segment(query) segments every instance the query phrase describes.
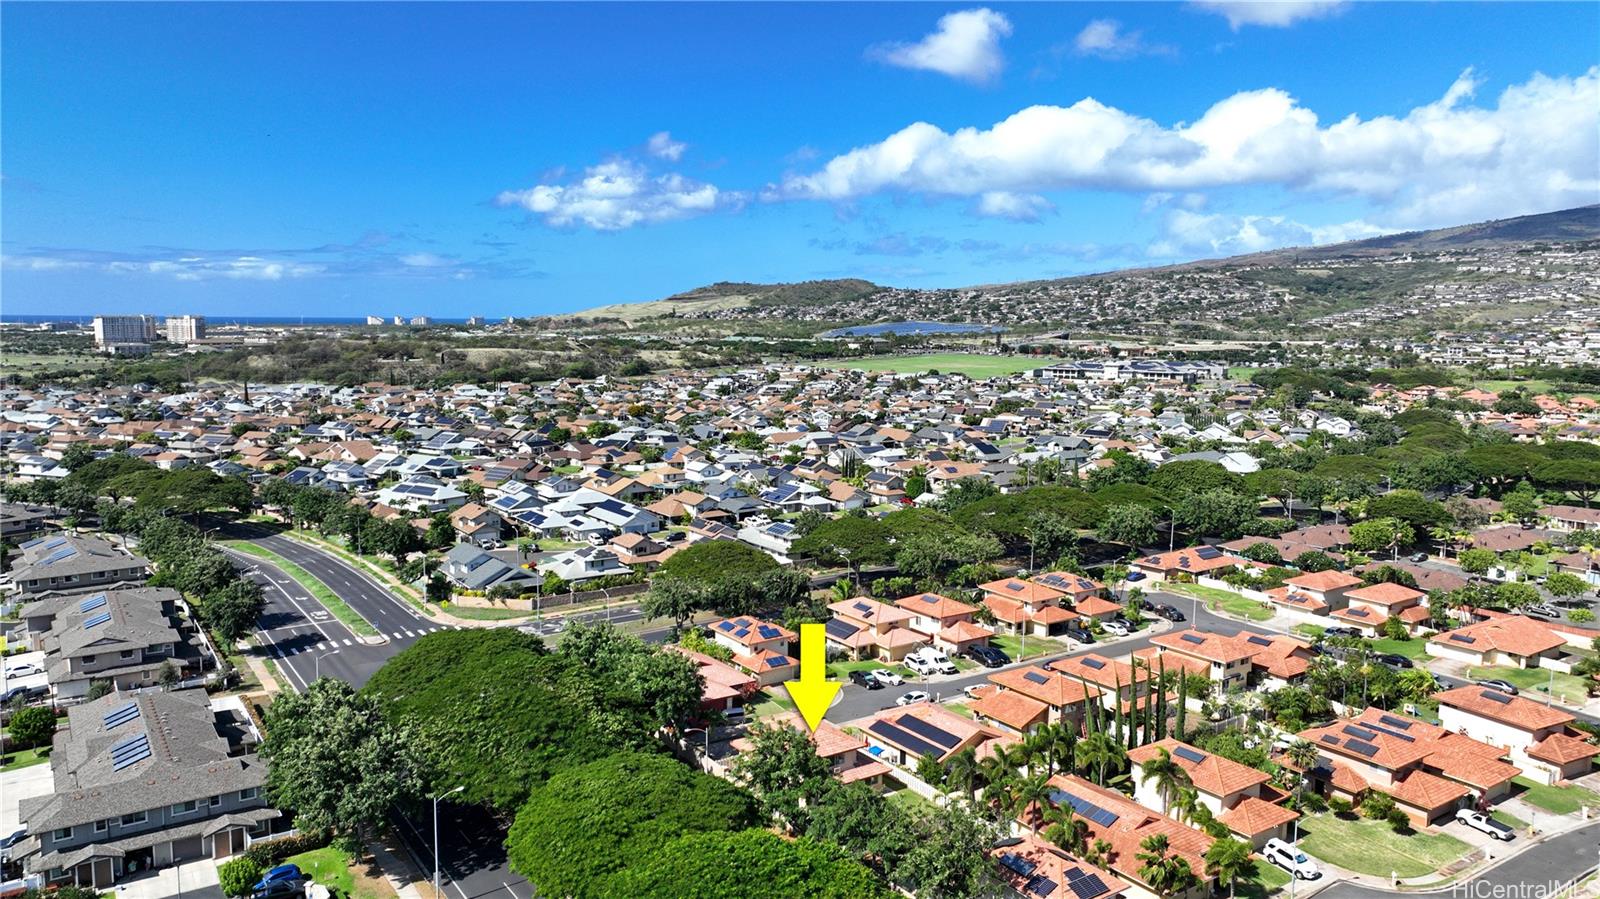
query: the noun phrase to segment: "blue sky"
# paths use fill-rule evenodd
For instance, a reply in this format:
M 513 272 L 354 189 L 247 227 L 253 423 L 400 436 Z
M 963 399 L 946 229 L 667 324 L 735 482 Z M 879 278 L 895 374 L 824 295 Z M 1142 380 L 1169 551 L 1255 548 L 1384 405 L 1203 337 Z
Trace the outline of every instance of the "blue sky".
M 899 286 L 948 286 L 1056 276 L 1445 225 L 1600 202 L 1600 5 L 1589 3 L 1228 3 L 537 5 L 495 4 L 3 4 L 0 305 L 10 314 L 133 311 L 252 315 L 533 315 L 657 297 L 717 280 L 784 281 L 851 276 Z

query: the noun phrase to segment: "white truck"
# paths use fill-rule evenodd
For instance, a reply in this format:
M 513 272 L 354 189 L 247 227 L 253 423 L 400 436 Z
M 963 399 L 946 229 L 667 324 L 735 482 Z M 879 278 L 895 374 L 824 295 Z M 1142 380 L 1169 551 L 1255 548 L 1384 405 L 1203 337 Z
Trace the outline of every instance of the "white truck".
M 925 676 L 936 674 L 955 674 L 958 670 L 946 654 L 939 650 L 931 647 L 925 647 L 908 655 L 904 661 L 905 666 L 920 675 Z

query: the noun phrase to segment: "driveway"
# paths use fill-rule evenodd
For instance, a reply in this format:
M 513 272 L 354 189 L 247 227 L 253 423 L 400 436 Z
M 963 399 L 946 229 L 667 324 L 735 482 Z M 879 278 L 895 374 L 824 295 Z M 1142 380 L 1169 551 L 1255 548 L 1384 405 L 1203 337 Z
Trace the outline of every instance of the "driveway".
M 207 858 L 193 860 L 119 881 L 115 886 L 114 893 L 117 899 L 173 899 L 180 896 L 184 899 L 226 899 L 219 885 L 216 861 Z
M 53 790 L 53 778 L 50 763 L 40 763 L 0 774 L 0 836 L 9 835 L 21 826 L 18 808 L 22 800 L 50 794 Z

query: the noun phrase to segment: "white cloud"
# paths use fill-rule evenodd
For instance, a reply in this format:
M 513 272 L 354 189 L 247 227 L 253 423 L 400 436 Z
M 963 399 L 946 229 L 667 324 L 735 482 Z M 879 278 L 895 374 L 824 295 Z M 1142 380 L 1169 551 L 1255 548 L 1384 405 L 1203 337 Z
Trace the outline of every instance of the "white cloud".
M 1287 27 L 1301 20 L 1327 17 L 1341 12 L 1349 4 L 1344 0 L 1196 0 L 1192 5 L 1200 9 L 1222 15 L 1227 19 L 1231 28 L 1236 31 L 1247 25 L 1256 25 L 1269 27 Z
M 1470 104 L 1476 84 L 1469 69 L 1438 100 L 1398 116 L 1349 117 L 1327 124 L 1281 89 L 1245 91 L 1220 100 L 1195 121 L 1168 126 L 1087 98 L 1068 107 L 1032 105 L 985 129 L 967 127 L 950 133 L 925 122 L 914 123 L 878 142 L 837 156 L 813 172 L 793 175 L 769 189 L 766 196 L 843 201 L 888 192 L 971 198 L 994 192 L 1030 194 L 1069 189 L 1182 192 L 1229 186 L 1264 185 L 1370 201 L 1385 227 L 1435 226 L 1590 204 L 1600 198 L 1600 67 L 1574 77 L 1535 76 L 1502 92 L 1493 107 Z
M 1354 221 L 1328 226 L 1309 226 L 1282 216 L 1209 214 L 1179 208 L 1170 211 L 1163 222 L 1161 237 L 1148 247 L 1149 256 L 1165 259 L 1173 258 L 1222 257 L 1293 246 L 1313 246 L 1377 236 L 1389 231 L 1363 221 Z
M 1113 19 L 1097 19 L 1088 23 L 1074 40 L 1074 49 L 1078 54 L 1114 60 L 1131 58 L 1139 55 L 1170 54 L 1173 48 L 1163 45 L 1146 44 L 1140 31 L 1123 31 L 1121 23 Z
M 679 161 L 689 146 L 685 143 L 673 140 L 669 132 L 663 131 L 652 135 L 647 141 L 647 149 L 650 155 L 656 158 L 674 162 Z
M 1036 221 L 1046 213 L 1054 211 L 1055 207 L 1048 199 L 1035 194 L 1022 194 L 1005 191 L 989 191 L 979 196 L 975 211 L 981 216 L 1005 218 L 1020 221 Z
M 714 185 L 694 180 L 677 173 L 653 174 L 639 163 L 624 159 L 615 159 L 586 168 L 583 178 L 568 184 L 541 184 L 522 190 L 510 190 L 500 193 L 496 199 L 497 205 L 521 207 L 539 216 L 549 225 L 555 227 L 585 226 L 596 230 L 611 231 L 705 214 L 719 207 L 739 202 L 739 195 L 722 192 Z
M 226 259 L 187 256 L 175 260 L 123 261 L 108 263 L 107 270 L 113 273 L 168 275 L 180 281 L 199 281 L 219 279 L 277 281 L 287 278 L 300 278 L 320 274 L 325 270 L 322 265 L 248 256 Z
M 950 13 L 940 18 L 936 30 L 915 44 L 888 44 L 871 49 L 868 54 L 888 64 L 906 68 L 932 71 L 980 84 L 995 80 L 1003 67 L 1004 59 L 999 46 L 1000 40 L 1012 34 L 1012 25 L 1006 16 L 985 7 Z

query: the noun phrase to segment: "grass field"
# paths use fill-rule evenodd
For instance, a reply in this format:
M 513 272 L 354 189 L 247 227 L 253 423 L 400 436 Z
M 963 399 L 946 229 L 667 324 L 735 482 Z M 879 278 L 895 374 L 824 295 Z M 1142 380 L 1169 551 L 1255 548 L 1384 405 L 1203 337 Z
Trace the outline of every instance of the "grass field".
M 1022 653 L 1022 639 L 1016 634 L 996 635 L 989 643 L 1004 652 L 1014 660 L 1020 660 L 1064 652 L 1068 647 L 1055 639 L 1033 636 L 1029 636 L 1026 641 L 1026 654 Z
M 1507 681 L 1526 693 L 1530 692 L 1544 697 L 1552 687 L 1557 699 L 1581 703 L 1586 695 L 1587 686 L 1583 678 L 1546 669 L 1528 669 L 1508 666 L 1469 668 L 1468 676 L 1475 679 L 1499 679 Z
M 935 371 L 943 373 L 960 373 L 975 378 L 988 378 L 1031 370 L 1060 360 L 1054 357 L 1000 356 L 960 353 L 868 357 L 860 359 L 822 361 L 817 364 L 832 367 L 880 372 L 909 373 Z
M 1281 890 L 1289 884 L 1290 875 L 1282 869 L 1262 859 L 1257 858 L 1257 873 L 1255 877 L 1238 882 L 1236 895 L 1242 899 L 1261 899 Z
M 276 566 L 306 589 L 327 611 L 357 634 L 363 636 L 375 636 L 379 632 L 354 610 L 330 588 L 301 567 L 273 552 L 246 541 L 229 540 L 221 543 L 237 551 L 264 559 Z
M 1362 819 L 1344 819 L 1327 813 L 1301 821 L 1299 846 L 1310 854 L 1337 866 L 1360 873 L 1387 878 L 1392 871 L 1402 877 L 1417 877 L 1433 873 L 1466 854 L 1471 848 L 1459 839 L 1445 834 L 1420 832 L 1397 834 L 1385 823 Z
M 1253 621 L 1265 621 L 1271 619 L 1274 613 L 1260 602 L 1225 590 L 1193 584 L 1173 583 L 1162 584 L 1161 589 L 1182 595 L 1198 598 L 1208 605 L 1217 605 L 1227 613 Z
M 109 361 L 110 357 L 103 355 L 90 353 L 80 354 L 40 354 L 0 353 L 0 376 L 15 374 L 24 374 L 68 368 L 97 368 L 103 366 Z
M 298 865 L 307 876 L 316 883 L 327 887 L 333 899 L 382 899 L 395 894 L 382 879 L 365 875 L 357 865 L 352 865 L 346 855 L 340 850 L 331 846 L 287 857 L 284 862 Z
M 1592 807 L 1600 806 L 1600 795 L 1581 787 L 1573 786 L 1548 786 L 1539 784 L 1525 777 L 1518 777 L 1513 780 L 1514 785 L 1525 790 L 1517 795 L 1528 803 L 1556 814 L 1570 814 L 1576 812 L 1585 805 Z
M 1428 658 L 1425 639 L 1397 640 L 1385 638 L 1371 641 L 1374 651 L 1382 653 L 1392 653 L 1401 655 L 1416 661 L 1420 661 Z
M 49 747 L 24 749 L 0 754 L 0 771 L 9 771 L 27 767 L 48 761 L 49 755 Z
M 520 619 L 533 617 L 534 612 L 503 608 L 470 607 L 452 604 L 448 610 L 450 614 L 462 619 L 491 621 Z
M 886 668 L 908 680 L 913 679 L 916 675 L 903 665 L 893 664 L 887 664 L 881 661 L 869 659 L 868 660 L 836 662 L 828 664 L 827 671 L 829 679 L 846 680 L 852 671 L 870 671 L 882 668 Z

